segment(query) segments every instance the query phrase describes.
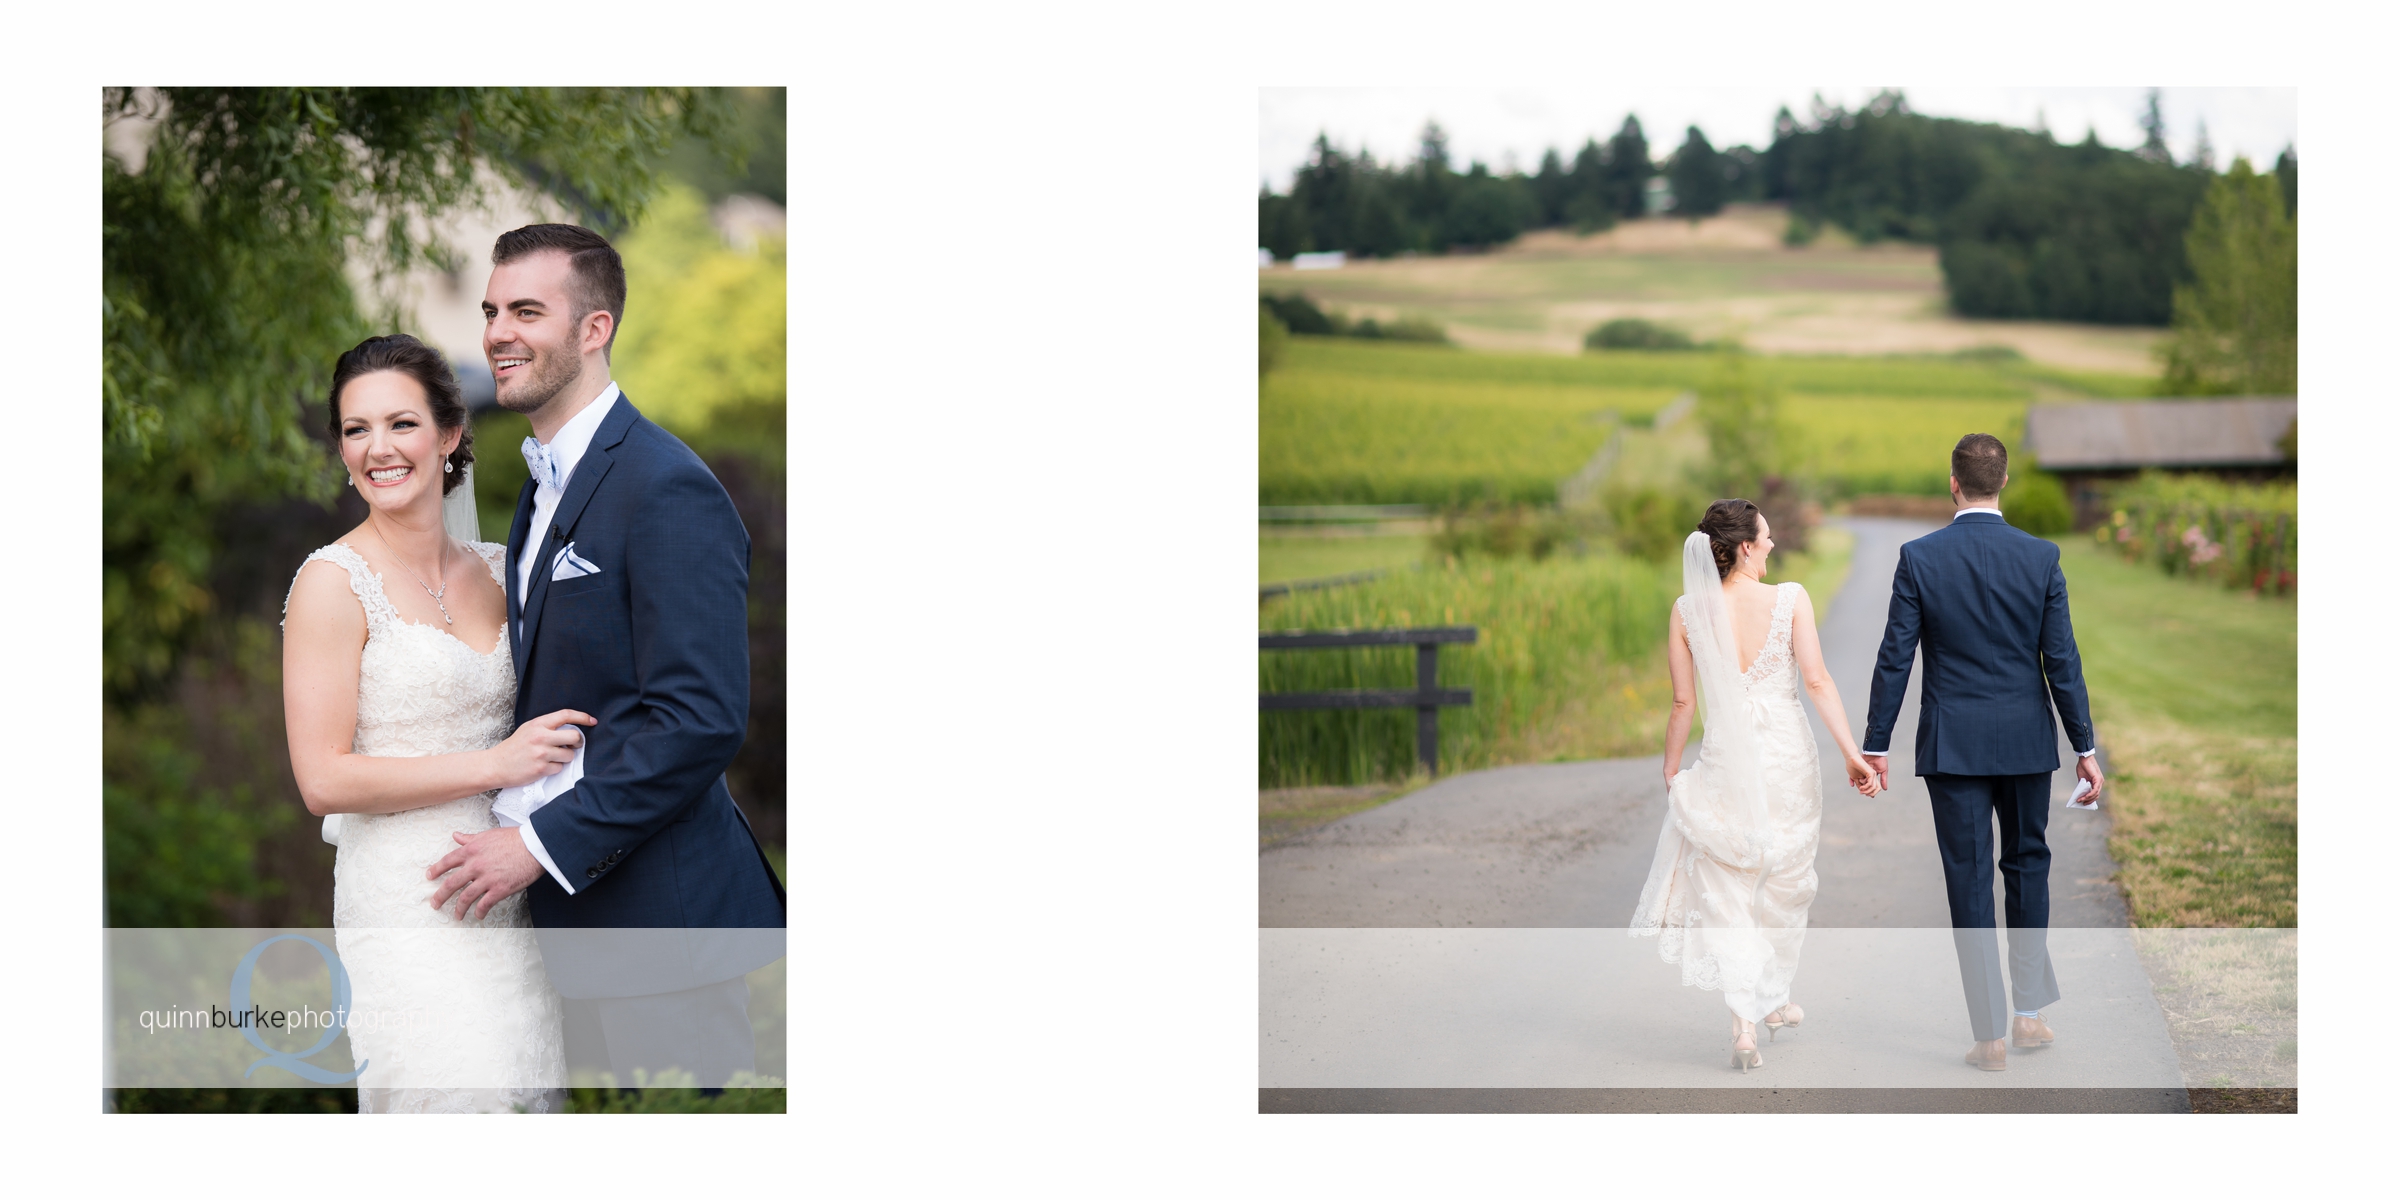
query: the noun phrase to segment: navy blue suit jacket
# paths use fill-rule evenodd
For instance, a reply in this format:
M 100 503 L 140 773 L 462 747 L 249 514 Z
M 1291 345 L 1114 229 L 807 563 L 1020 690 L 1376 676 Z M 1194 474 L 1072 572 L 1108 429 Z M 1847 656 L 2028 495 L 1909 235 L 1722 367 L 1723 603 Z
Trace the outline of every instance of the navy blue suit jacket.
M 537 928 L 782 928 L 784 894 L 722 777 L 743 742 L 749 707 L 747 612 L 749 537 L 722 486 L 697 456 L 620 396 L 576 466 L 541 547 L 525 548 L 532 520 L 534 484 L 521 490 L 509 538 L 506 580 L 511 618 L 523 617 L 514 640 L 518 723 L 557 709 L 578 708 L 599 720 L 588 730 L 584 774 L 576 786 L 535 812 L 530 823 L 552 861 L 576 883 L 572 896 L 547 875 L 528 889 L 530 914 Z M 639 994 L 713 982 L 764 964 L 667 963 L 651 981 L 574 984 L 575 964 L 552 963 L 553 978 L 564 995 Z M 565 581 L 551 579 L 557 551 L 569 545 L 599 572 Z M 528 552 L 537 556 L 524 597 L 518 596 L 518 564 Z
M 2059 766 L 2052 706 L 2076 750 L 2088 750 L 2095 744 L 2057 545 L 2015 529 L 1997 515 L 1972 513 L 1957 516 L 1948 527 L 1903 545 L 1893 579 L 1886 629 L 1876 665 L 1862 746 L 1887 750 L 1918 649 L 1924 660 L 1915 756 L 1917 775 L 2019 775 L 2053 771 Z

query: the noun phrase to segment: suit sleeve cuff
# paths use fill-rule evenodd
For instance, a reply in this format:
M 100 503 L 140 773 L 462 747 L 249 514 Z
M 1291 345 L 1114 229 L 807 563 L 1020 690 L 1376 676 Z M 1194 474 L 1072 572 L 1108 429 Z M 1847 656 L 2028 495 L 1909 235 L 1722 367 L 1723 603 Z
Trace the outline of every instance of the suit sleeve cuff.
M 1872 749 L 1861 749 L 1862 756 L 1888 756 L 1889 753 L 1888 748 L 1876 748 Z
M 550 876 L 571 896 L 576 890 L 562 871 L 557 867 L 539 839 L 530 822 L 517 827 L 528 850 Z
M 2078 757 L 2090 757 L 2096 754 L 2096 745 L 2091 749 L 2078 751 Z

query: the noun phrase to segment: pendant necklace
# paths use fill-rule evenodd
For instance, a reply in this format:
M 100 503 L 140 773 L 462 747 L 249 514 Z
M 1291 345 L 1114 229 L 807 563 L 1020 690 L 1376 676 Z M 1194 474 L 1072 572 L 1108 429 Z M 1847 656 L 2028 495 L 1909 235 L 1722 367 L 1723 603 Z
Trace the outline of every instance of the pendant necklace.
M 377 528 L 376 533 L 379 540 L 393 556 L 412 576 L 435 602 L 443 617 L 446 626 L 454 623 L 443 601 L 447 589 L 446 568 L 446 554 L 448 539 L 445 534 L 440 556 L 442 572 L 445 581 L 439 591 L 425 584 L 421 576 L 416 573 L 410 565 L 400 558 Z

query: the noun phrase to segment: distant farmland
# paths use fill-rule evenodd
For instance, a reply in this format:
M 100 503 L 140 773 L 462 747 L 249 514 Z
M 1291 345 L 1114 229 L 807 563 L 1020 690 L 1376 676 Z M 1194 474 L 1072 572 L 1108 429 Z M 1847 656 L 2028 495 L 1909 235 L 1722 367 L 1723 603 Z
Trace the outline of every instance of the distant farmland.
M 1709 354 L 1616 352 L 1580 356 L 1480 353 L 1452 348 L 1301 337 L 1259 390 L 1261 504 L 1547 502 L 1609 436 L 1609 412 L 1644 421 L 1679 393 L 1700 387 L 1711 367 Z M 1964 432 L 1989 431 L 2012 441 L 2021 435 L 2025 408 L 2038 395 L 2133 395 L 2149 386 L 2145 377 L 2063 372 L 2021 362 L 1891 357 L 1760 357 L 1755 366 L 1783 390 L 1793 466 L 1837 495 L 1888 491 L 1943 492 L 1948 450 Z
M 1942 354 L 1984 345 L 2009 345 L 2030 360 L 2070 369 L 2149 375 L 2161 330 L 2034 321 L 1962 320 L 1949 312 L 1933 248 L 1892 243 L 1859 248 L 1834 230 L 1803 249 L 1781 243 L 1787 216 L 1779 205 L 1735 205 L 1722 215 L 1695 222 L 1668 218 L 1637 220 L 1585 238 L 1563 231 L 1538 231 L 1489 254 L 1353 262 L 1340 270 L 1302 272 L 1283 266 L 1259 273 L 1260 290 L 1299 291 L 1358 316 L 1424 315 L 1449 325 L 1455 341 L 1474 350 L 1572 354 L 1589 328 L 1612 317 L 1637 316 L 1679 325 L 1698 338 L 1737 337 L 1762 354 Z

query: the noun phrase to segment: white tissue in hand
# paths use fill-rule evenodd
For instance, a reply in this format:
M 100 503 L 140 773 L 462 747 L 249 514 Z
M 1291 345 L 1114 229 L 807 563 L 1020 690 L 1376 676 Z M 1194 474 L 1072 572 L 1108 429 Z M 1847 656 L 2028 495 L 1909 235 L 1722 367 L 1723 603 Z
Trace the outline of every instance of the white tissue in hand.
M 492 809 L 496 824 L 502 826 L 519 826 L 527 824 L 535 811 L 571 788 L 579 781 L 583 773 L 585 745 L 578 745 L 570 762 L 559 772 L 537 779 L 529 784 L 500 789 L 494 801 Z
M 2098 805 L 2096 798 L 2087 798 L 2093 789 L 2089 780 L 2079 777 L 2075 788 L 2068 801 L 2067 807 L 2081 809 L 2096 809 Z

